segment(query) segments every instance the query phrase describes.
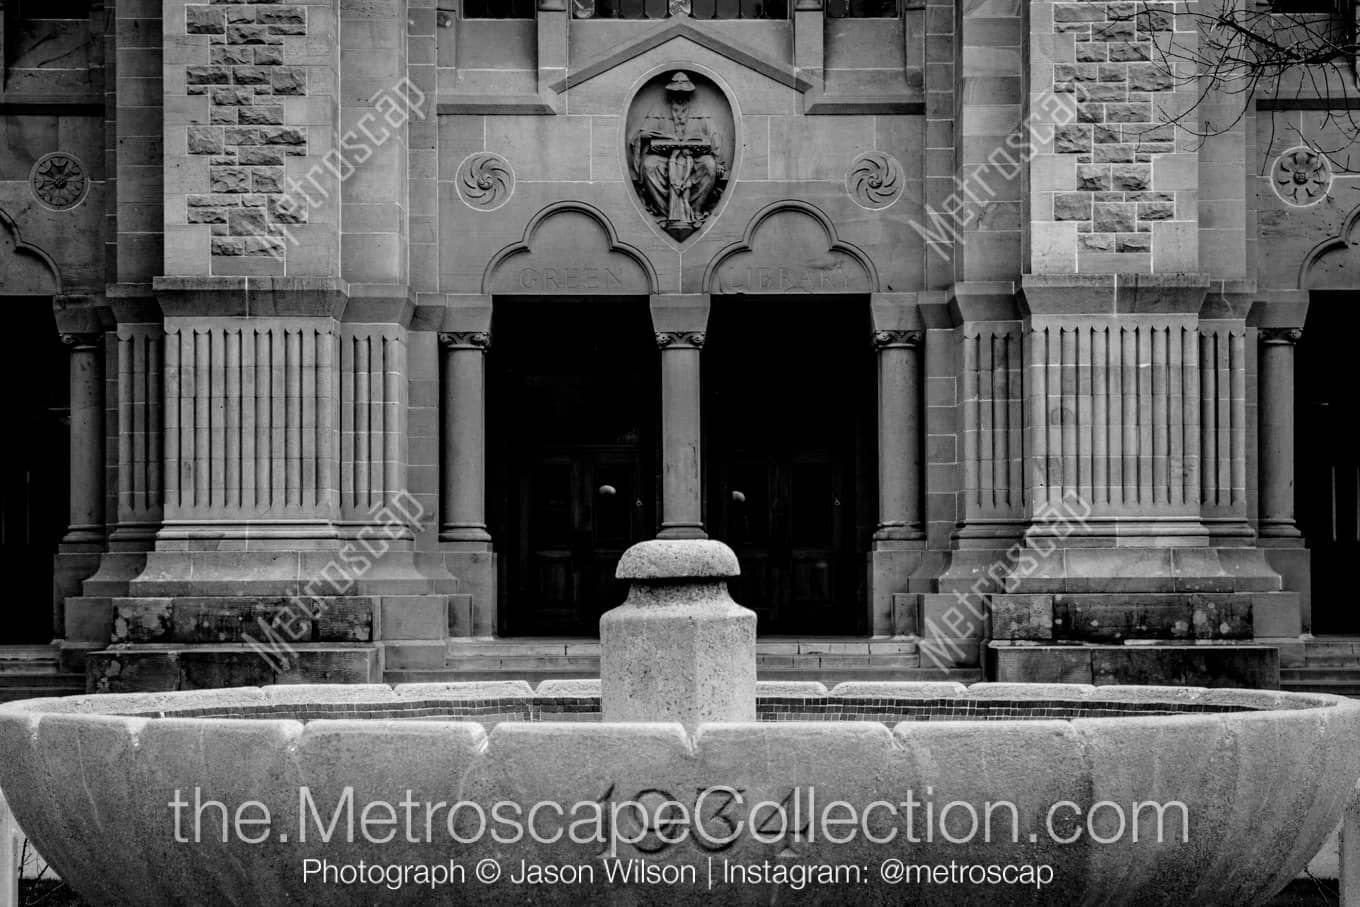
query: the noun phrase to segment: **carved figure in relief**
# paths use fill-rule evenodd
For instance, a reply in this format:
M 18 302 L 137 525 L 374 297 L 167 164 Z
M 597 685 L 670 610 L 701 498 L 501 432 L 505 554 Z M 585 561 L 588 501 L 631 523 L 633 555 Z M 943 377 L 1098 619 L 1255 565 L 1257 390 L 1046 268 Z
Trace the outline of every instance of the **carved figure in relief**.
M 681 241 L 699 228 L 715 205 L 727 178 L 728 165 L 723 156 L 723 138 L 712 116 L 694 103 L 696 87 L 686 71 L 676 71 L 665 87 L 665 102 L 648 111 L 629 143 L 632 176 L 647 207 L 660 218 L 662 228 Z

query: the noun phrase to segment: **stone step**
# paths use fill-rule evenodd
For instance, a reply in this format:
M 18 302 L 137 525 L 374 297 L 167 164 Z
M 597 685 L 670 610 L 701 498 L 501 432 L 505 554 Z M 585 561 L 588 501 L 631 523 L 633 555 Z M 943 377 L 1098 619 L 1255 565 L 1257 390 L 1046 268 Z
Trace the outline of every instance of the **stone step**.
M 54 674 L 59 672 L 59 663 L 55 657 L 47 657 L 43 659 L 25 660 L 0 660 L 0 679 L 10 675 Z
M 56 657 L 56 648 L 52 645 L 5 645 L 0 647 L 0 664 L 10 661 L 38 660 Z
M 0 702 L 9 702 L 23 699 L 73 695 L 85 692 L 85 677 L 77 674 L 53 674 L 49 675 L 22 675 L 18 674 L 0 677 Z
M 1360 660 L 1360 639 L 1343 637 L 1331 637 L 1327 638 L 1316 638 L 1307 640 L 1305 644 L 1305 652 L 1308 657 L 1316 655 L 1335 655 L 1354 656 Z
M 40 687 L 0 687 L 0 703 L 5 703 L 29 699 L 47 698 L 60 696 L 77 695 L 85 692 L 83 680 L 79 680 L 76 685 L 58 688 Z
M 1333 653 L 1321 654 L 1305 649 L 1305 665 L 1309 667 L 1339 667 L 1352 666 L 1360 669 L 1360 652 L 1343 654 L 1339 653 Z
M 1281 689 L 1288 692 L 1305 693 L 1321 693 L 1360 698 L 1360 678 L 1353 680 L 1291 680 L 1281 679 Z
M 1337 681 L 1346 682 L 1351 681 L 1360 683 L 1360 667 L 1349 666 L 1307 665 L 1301 667 L 1281 668 L 1281 682 L 1289 681 L 1294 682 L 1320 682 Z

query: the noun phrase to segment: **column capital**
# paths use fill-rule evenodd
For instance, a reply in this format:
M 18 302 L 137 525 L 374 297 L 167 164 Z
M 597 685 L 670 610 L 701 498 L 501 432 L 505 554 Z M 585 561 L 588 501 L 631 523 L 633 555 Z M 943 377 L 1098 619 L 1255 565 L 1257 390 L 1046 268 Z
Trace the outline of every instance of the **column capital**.
M 102 335 L 95 333 L 60 333 L 60 339 L 63 344 L 71 348 L 73 352 L 97 349 L 102 341 Z
M 875 348 L 879 350 L 891 348 L 904 348 L 917 349 L 921 347 L 924 341 L 925 332 L 921 330 L 877 330 L 873 332 L 872 341 Z
M 438 333 L 439 340 L 445 349 L 452 350 L 464 349 L 484 351 L 489 348 L 491 340 L 490 333 L 485 331 L 455 331 Z
M 1262 343 L 1268 345 L 1294 345 L 1301 339 L 1303 331 L 1297 327 L 1271 327 L 1259 329 L 1259 335 Z
M 702 349 L 706 338 L 706 331 L 657 331 L 654 336 L 659 349 Z

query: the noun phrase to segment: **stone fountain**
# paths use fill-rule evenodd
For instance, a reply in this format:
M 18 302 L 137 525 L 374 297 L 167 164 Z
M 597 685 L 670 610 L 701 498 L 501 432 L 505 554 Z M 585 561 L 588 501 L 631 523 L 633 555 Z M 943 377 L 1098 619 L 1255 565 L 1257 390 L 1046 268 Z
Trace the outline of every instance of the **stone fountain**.
M 727 596 L 737 559 L 717 541 L 652 541 L 628 550 L 618 572 L 633 583 L 627 602 L 602 618 L 602 682 L 288 686 L 33 700 L 0 706 L 0 787 L 39 850 L 90 904 L 391 904 L 543 902 L 708 903 L 1144 904 L 1248 904 L 1265 902 L 1300 871 L 1338 821 L 1360 774 L 1360 704 L 1338 697 L 1227 689 L 943 683 L 763 684 L 755 682 L 755 617 Z

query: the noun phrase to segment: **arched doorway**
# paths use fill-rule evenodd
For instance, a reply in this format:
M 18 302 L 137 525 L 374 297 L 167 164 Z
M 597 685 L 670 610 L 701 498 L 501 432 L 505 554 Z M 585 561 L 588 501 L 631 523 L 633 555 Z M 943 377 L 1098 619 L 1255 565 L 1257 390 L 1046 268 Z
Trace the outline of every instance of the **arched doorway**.
M 1353 601 L 1355 564 L 1360 563 L 1360 448 L 1346 440 L 1360 423 L 1360 400 L 1353 367 L 1353 341 L 1360 329 L 1360 291 L 1314 291 L 1310 296 L 1307 320 L 1296 350 L 1296 469 L 1295 496 L 1298 526 L 1310 551 L 1312 630 L 1319 635 L 1360 635 L 1360 610 Z
M 734 597 L 757 612 L 761 636 L 867 635 L 868 631 L 866 563 L 877 514 L 875 477 L 876 425 L 875 367 L 867 296 L 831 294 L 794 296 L 714 296 L 703 360 L 704 455 L 708 535 L 731 545 L 741 562 L 742 575 L 732 583 Z
M 487 370 L 489 523 L 498 550 L 499 632 L 507 636 L 597 636 L 600 615 L 623 602 L 627 585 L 613 577 L 620 556 L 630 545 L 656 534 L 658 505 L 659 360 L 646 297 L 507 297 L 496 297 Z
M 56 268 L 48 256 L 22 240 L 14 222 L 0 210 L 0 306 L 4 306 L 9 343 L 0 363 L 0 382 L 10 391 L 6 399 L 6 437 L 0 447 L 0 575 L 5 579 L 5 608 L 0 624 L 0 646 L 48 644 L 63 631 L 55 623 L 59 612 L 54 579 L 54 556 L 68 523 L 69 467 L 69 356 L 59 337 L 53 311 L 53 296 L 61 290 Z

